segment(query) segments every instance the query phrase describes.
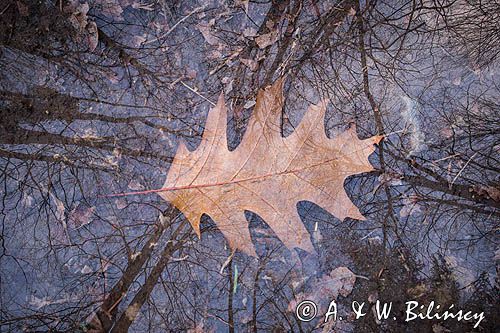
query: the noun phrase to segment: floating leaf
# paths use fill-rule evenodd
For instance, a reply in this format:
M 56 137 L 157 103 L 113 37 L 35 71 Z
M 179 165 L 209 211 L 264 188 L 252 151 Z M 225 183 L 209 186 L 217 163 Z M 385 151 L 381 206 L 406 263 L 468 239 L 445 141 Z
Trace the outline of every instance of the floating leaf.
M 374 137 L 364 140 L 358 138 L 354 127 L 331 139 L 327 138 L 323 125 L 326 106 L 326 100 L 310 107 L 293 133 L 285 138 L 281 136 L 280 125 L 281 110 L 283 106 L 282 78 L 273 85 L 258 93 L 254 110 L 245 134 L 239 146 L 233 152 L 228 149 L 226 132 L 227 124 L 227 111 L 222 94 L 218 103 L 209 113 L 201 143 L 195 151 L 189 151 L 184 143 L 180 144 L 163 188 L 159 191 L 159 195 L 182 211 L 200 237 L 200 217 L 205 213 L 211 217 L 225 236 L 232 250 L 239 249 L 250 255 L 256 255 L 251 239 L 244 211 L 251 211 L 260 215 L 273 230 L 281 241 L 290 249 L 297 247 L 310 252 L 314 251 L 309 235 L 301 221 L 296 209 L 297 202 L 303 200 L 315 202 L 342 220 L 346 218 L 364 219 L 358 209 L 350 200 L 342 186 L 348 176 L 374 170 L 367 158 L 374 150 L 374 143 L 378 143 L 382 137 Z

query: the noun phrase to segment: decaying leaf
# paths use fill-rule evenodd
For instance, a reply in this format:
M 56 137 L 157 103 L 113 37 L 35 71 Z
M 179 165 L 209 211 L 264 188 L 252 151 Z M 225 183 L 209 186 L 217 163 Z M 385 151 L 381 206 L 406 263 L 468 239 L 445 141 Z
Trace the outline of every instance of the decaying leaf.
M 337 267 L 337 268 L 315 280 L 313 284 L 312 292 L 308 293 L 299 293 L 288 305 L 287 311 L 293 312 L 301 301 L 308 300 L 318 303 L 325 300 L 331 300 L 336 299 L 340 296 L 345 297 L 351 293 L 356 281 L 356 276 L 348 267 Z
M 96 23 L 92 21 L 89 21 L 86 28 L 88 35 L 87 39 L 88 41 L 89 49 L 92 53 L 95 50 L 98 44 L 99 37 L 98 34 L 98 29 Z
M 323 294 L 327 294 L 330 296 L 335 297 L 339 294 L 344 297 L 348 296 L 352 290 L 356 280 L 356 276 L 346 267 L 339 267 L 331 271 L 329 275 L 322 277 L 320 283 Z
M 86 330 L 87 333 L 95 333 L 102 332 L 104 331 L 102 323 L 98 316 L 96 312 L 94 312 L 89 315 L 85 321 L 87 323 Z
M 212 26 L 215 24 L 215 20 L 211 20 L 208 24 L 204 23 L 201 23 L 197 25 L 197 27 L 200 32 L 203 36 L 206 42 L 210 45 L 215 45 L 219 42 L 218 38 L 213 35 L 211 31 Z
M 227 111 L 222 93 L 217 104 L 209 113 L 200 145 L 195 151 L 189 151 L 184 143 L 180 144 L 164 185 L 159 195 L 182 211 L 200 237 L 200 217 L 205 213 L 211 217 L 225 236 L 232 250 L 241 250 L 250 255 L 256 255 L 251 239 L 244 210 L 251 211 L 261 216 L 290 250 L 296 247 L 314 253 L 309 234 L 301 222 L 296 207 L 297 202 L 304 200 L 314 202 L 340 219 L 348 218 L 365 219 L 350 200 L 342 186 L 348 176 L 374 170 L 367 158 L 374 150 L 374 144 L 380 141 L 382 137 L 374 137 L 364 140 L 358 138 L 354 127 L 331 139 L 326 136 L 323 123 L 327 102 L 323 101 L 310 107 L 293 133 L 284 139 L 280 133 L 280 120 L 283 103 L 283 78 L 269 87 L 259 91 L 254 109 L 245 134 L 239 146 L 233 152 L 228 149 L 226 132 L 227 124 Z
M 102 13 L 110 18 L 115 18 L 113 19 L 121 20 L 123 19 L 122 15 L 123 11 L 123 9 L 120 4 L 119 1 L 113 0 L 99 0 L 95 2 Z
M 432 332 L 435 333 L 443 333 L 450 332 L 450 330 L 446 329 L 446 328 L 439 324 L 434 324 L 432 327 Z
M 29 7 L 21 1 L 18 1 L 16 2 L 19 13 L 22 17 L 26 17 L 29 16 Z
M 256 104 L 256 101 L 253 100 L 249 100 L 248 102 L 247 100 L 243 106 L 244 109 L 248 109 L 252 107 Z
M 77 228 L 81 227 L 90 223 L 93 215 L 95 211 L 95 207 L 82 203 L 72 209 L 68 217 L 68 221 L 73 228 Z
M 472 292 L 474 289 L 474 281 L 476 281 L 476 277 L 475 273 L 468 268 L 464 266 L 462 260 L 452 255 L 449 255 L 444 257 L 446 263 L 451 270 L 452 276 L 462 289 L 463 289 L 467 292 Z
M 29 303 L 31 306 L 38 310 L 46 306 L 51 305 L 59 304 L 63 304 L 67 302 L 73 301 L 75 300 L 70 297 L 65 295 L 62 296 L 66 296 L 58 299 L 50 299 L 48 296 L 40 298 L 34 295 L 31 295 Z
M 83 31 L 87 25 L 88 19 L 88 18 L 87 14 L 89 10 L 89 6 L 86 2 L 82 4 L 78 4 L 77 6 L 72 5 L 72 4 L 65 7 L 65 11 L 70 12 L 71 14 L 69 18 L 69 20 L 72 25 L 75 29 L 79 31 Z
M 495 260 L 500 260 L 500 248 L 497 248 L 495 252 L 494 259 Z
M 66 226 L 66 224 L 65 211 L 66 211 L 64 203 L 53 194 L 49 192 L 51 197 L 55 204 L 57 209 L 55 213 L 56 221 Z
M 240 61 L 252 71 L 256 71 L 258 68 L 258 62 L 252 59 L 247 59 L 241 58 Z
M 248 14 L 249 2 L 249 0 L 236 0 L 236 5 L 240 6 L 244 9 L 246 14 Z
M 277 29 L 266 34 L 261 35 L 255 38 L 255 41 L 260 49 L 263 49 L 274 44 L 278 39 L 279 35 Z
M 256 37 L 257 35 L 257 31 L 255 29 L 251 28 L 246 28 L 242 31 L 242 35 L 247 38 Z
M 500 202 L 500 189 L 492 186 L 490 186 L 474 185 L 473 188 L 474 192 L 478 193 L 480 195 L 488 197 L 497 202 Z
M 128 187 L 129 188 L 133 190 L 143 190 L 144 188 L 144 187 L 137 179 L 133 179 L 129 182 Z
M 403 206 L 403 207 L 400 211 L 399 215 L 403 218 L 406 217 L 413 215 L 418 215 L 422 210 L 421 206 L 419 204 L 420 199 L 419 197 L 414 195 L 411 195 L 406 197 L 402 200 Z

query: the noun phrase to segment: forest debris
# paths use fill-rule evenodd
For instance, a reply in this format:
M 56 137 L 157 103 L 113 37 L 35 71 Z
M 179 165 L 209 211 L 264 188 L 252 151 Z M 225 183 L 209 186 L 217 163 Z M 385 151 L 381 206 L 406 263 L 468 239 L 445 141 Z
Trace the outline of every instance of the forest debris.
M 133 179 L 129 182 L 128 187 L 129 189 L 137 191 L 142 190 L 144 190 L 144 186 L 136 179 Z
M 230 264 L 231 264 L 233 258 L 235 254 L 235 251 L 232 251 L 230 255 L 225 261 L 222 265 L 220 270 L 220 274 L 222 275 L 225 268 Z
M 330 274 L 322 278 L 321 283 L 324 288 L 324 292 L 331 294 L 339 294 L 344 297 L 348 296 L 351 292 L 355 283 L 356 279 L 355 274 L 346 267 L 338 267 L 330 272 Z
M 419 204 L 420 200 L 421 201 L 419 196 L 414 195 L 410 195 L 408 196 L 403 198 L 402 202 L 403 206 L 399 213 L 400 217 L 407 217 L 421 213 L 422 210 Z
M 90 266 L 86 265 L 85 264 L 83 268 L 82 268 L 80 272 L 82 273 L 80 274 L 88 274 L 93 272 L 92 268 Z
M 500 260 L 500 248 L 499 248 L 495 251 L 494 260 Z
M 103 14 L 108 17 L 111 18 L 118 20 L 123 20 L 122 13 L 123 13 L 123 9 L 119 3 L 115 0 L 96 0 L 96 4 L 100 9 L 102 13 Z M 136 8 L 133 3 L 132 8 Z
M 433 324 L 432 328 L 432 332 L 435 333 L 446 333 L 451 332 L 450 330 L 446 328 L 439 324 Z
M 383 242 L 380 236 L 373 236 L 375 237 L 370 237 L 367 239 L 369 244 L 373 246 L 381 245 Z
M 229 94 L 233 89 L 234 79 L 229 79 L 228 77 L 224 77 L 221 82 L 224 84 L 225 84 L 224 93 L 225 95 L 229 95 Z
M 154 6 L 155 2 L 152 2 L 148 4 L 147 3 L 143 3 L 139 1 L 131 3 L 133 4 L 130 6 L 135 9 L 140 9 L 148 11 L 152 11 L 154 10 Z
M 195 86 L 194 88 L 190 86 L 183 81 L 181 81 L 183 80 L 179 81 L 182 85 L 189 89 L 189 90 L 197 95 L 203 99 L 208 102 L 213 106 L 215 106 L 215 103 L 214 103 L 204 96 L 198 92 L 198 90 Z
M 68 221 L 73 228 L 79 228 L 90 223 L 96 208 L 95 206 L 90 206 L 84 203 L 81 203 L 71 210 L 68 217 Z
M 215 22 L 214 18 L 207 23 L 200 23 L 196 26 L 204 38 L 206 42 L 210 45 L 216 45 L 219 43 L 219 39 L 215 36 L 212 34 L 211 30 L 215 23 Z
M 125 312 L 125 315 L 132 321 L 135 319 L 140 309 L 141 305 L 140 303 L 134 303 L 130 305 L 129 305 Z
M 242 63 L 252 71 L 256 71 L 258 68 L 258 62 L 254 60 L 250 59 L 247 59 L 241 58 L 240 61 Z
M 379 175 L 378 179 L 382 186 L 384 184 L 388 184 L 391 186 L 398 186 L 402 185 L 402 181 L 400 175 L 396 173 L 388 171 L 385 172 Z
M 464 289 L 469 292 L 473 291 L 474 287 L 474 282 L 476 279 L 475 274 L 469 269 L 463 266 L 460 259 L 452 255 L 449 255 L 444 257 L 446 263 L 450 269 L 453 277 L 457 282 L 459 284 L 460 288 Z
M 19 14 L 23 17 L 25 17 L 29 16 L 29 7 L 21 1 L 18 1 L 16 2 Z
M 260 49 L 263 49 L 274 44 L 278 39 L 279 35 L 278 30 L 274 30 L 270 32 L 259 36 L 255 38 L 255 41 Z
M 242 33 L 244 37 L 250 38 L 258 36 L 257 35 L 257 31 L 255 29 L 251 28 L 245 28 Z
M 475 185 L 473 187 L 474 192 L 475 192 L 481 196 L 486 196 L 497 202 L 500 202 L 500 189 L 491 186 Z
M 318 227 L 318 222 L 315 222 L 315 226 L 312 234 L 313 242 L 319 246 L 319 242 L 320 244 L 323 239 L 323 237 L 321 233 L 321 232 Z
M 249 0 L 236 0 L 235 3 L 235 5 L 240 6 L 244 9 L 245 13 L 248 14 L 249 2 Z
M 70 22 L 75 29 L 79 31 L 83 31 L 87 25 L 88 21 L 88 19 L 87 14 L 89 10 L 89 6 L 88 3 L 81 3 L 83 4 L 78 4 L 78 6 L 68 5 L 65 9 L 66 12 L 71 12 L 69 19 Z
M 33 295 L 32 294 L 30 300 L 29 304 L 33 306 L 36 310 L 38 310 L 48 305 L 59 304 L 65 303 L 72 300 L 68 298 L 62 297 L 64 298 L 56 299 L 52 300 L 48 297 L 39 298 Z
M 373 304 L 379 299 L 379 295 L 377 291 L 374 291 L 370 293 L 368 297 L 368 302 L 372 304 Z
M 63 202 L 57 198 L 54 194 L 50 193 L 50 195 L 56 206 L 56 211 L 55 216 L 57 221 L 62 224 L 66 227 L 65 208 L 65 206 Z
M 316 279 L 316 281 L 313 285 L 313 291 L 310 293 L 299 293 L 293 300 L 289 302 L 287 310 L 293 312 L 298 304 L 303 300 L 309 300 L 319 302 L 322 300 L 329 299 L 329 300 L 336 299 L 339 295 L 345 297 L 351 293 L 356 281 L 356 276 L 348 267 L 337 267 L 328 274 L 324 275 L 320 278 Z
M 429 286 L 424 283 L 421 283 L 407 290 L 408 294 L 412 296 L 412 298 L 418 299 L 419 298 L 425 295 L 429 290 Z
M 143 35 L 135 35 L 132 37 L 131 44 L 132 45 L 137 48 L 141 47 L 146 41 L 146 37 Z
M 77 39 L 79 41 L 85 41 L 89 48 L 89 51 L 92 52 L 96 49 L 99 39 L 98 29 L 97 25 L 94 21 L 90 20 L 87 15 L 90 8 L 88 3 L 83 3 L 76 6 L 73 4 L 67 5 L 64 9 L 65 12 L 70 13 L 68 20 L 76 31 L 78 32 Z
M 248 109 L 252 107 L 256 104 L 256 101 L 254 100 L 248 100 L 248 102 L 247 100 L 243 106 L 244 109 Z
M 95 50 L 98 44 L 99 37 L 98 34 L 98 29 L 96 23 L 92 21 L 91 21 L 87 24 L 86 29 L 88 34 L 87 39 L 89 47 L 89 51 L 92 52 Z
M 197 75 L 198 74 L 196 70 L 189 68 L 186 71 L 186 76 L 187 78 L 192 80 L 196 79 Z

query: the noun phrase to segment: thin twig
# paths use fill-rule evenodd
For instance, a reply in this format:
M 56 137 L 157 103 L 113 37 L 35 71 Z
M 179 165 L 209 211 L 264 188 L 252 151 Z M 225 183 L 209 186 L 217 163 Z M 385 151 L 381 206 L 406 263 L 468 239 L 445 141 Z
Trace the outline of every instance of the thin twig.
M 190 12 L 185 16 L 181 19 L 175 24 L 166 32 L 162 35 L 156 38 L 144 42 L 143 45 L 147 45 L 154 42 L 158 41 L 160 39 L 164 38 L 170 34 L 177 26 L 186 20 L 191 16 L 196 13 L 197 13 L 202 10 L 207 6 L 205 5 L 196 8 Z
M 202 95 L 190 86 L 185 83 L 185 82 L 181 80 L 180 83 L 190 90 L 191 91 L 203 99 L 208 102 L 213 106 L 217 105 L 216 104 L 209 100 L 209 99 Z
M 220 272 L 221 276 L 222 275 L 224 270 L 228 265 L 229 264 L 230 264 L 235 254 L 235 252 L 233 249 L 230 255 L 226 260 L 221 267 Z
M 470 162 L 475 156 L 477 153 L 477 152 L 473 154 L 466 163 L 457 174 L 454 178 L 450 184 L 450 188 L 461 174 L 463 171 L 467 166 Z

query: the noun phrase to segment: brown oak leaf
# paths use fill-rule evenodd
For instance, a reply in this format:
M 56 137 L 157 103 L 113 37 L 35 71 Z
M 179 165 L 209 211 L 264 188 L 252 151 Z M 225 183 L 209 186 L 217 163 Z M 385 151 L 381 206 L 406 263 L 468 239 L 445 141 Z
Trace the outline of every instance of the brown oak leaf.
M 259 91 L 253 113 L 241 143 L 235 150 L 229 151 L 227 143 L 227 111 L 223 94 L 219 98 L 217 105 L 209 112 L 201 142 L 197 150 L 189 151 L 184 143 L 180 143 L 163 188 L 158 194 L 182 211 L 200 237 L 200 217 L 205 213 L 213 219 L 233 250 L 239 250 L 256 257 L 244 211 L 251 211 L 262 217 L 286 246 L 290 249 L 297 247 L 310 252 L 314 252 L 309 235 L 301 221 L 296 208 L 297 202 L 305 200 L 314 202 L 342 220 L 346 218 L 364 219 L 358 209 L 350 200 L 343 187 L 345 179 L 352 175 L 372 171 L 372 167 L 367 158 L 375 150 L 374 145 L 382 139 L 378 136 L 360 141 L 354 127 L 331 139 L 326 136 L 323 123 L 327 102 L 323 101 L 310 107 L 293 133 L 285 138 L 280 135 L 280 120 L 283 103 L 283 78 L 271 86 Z

